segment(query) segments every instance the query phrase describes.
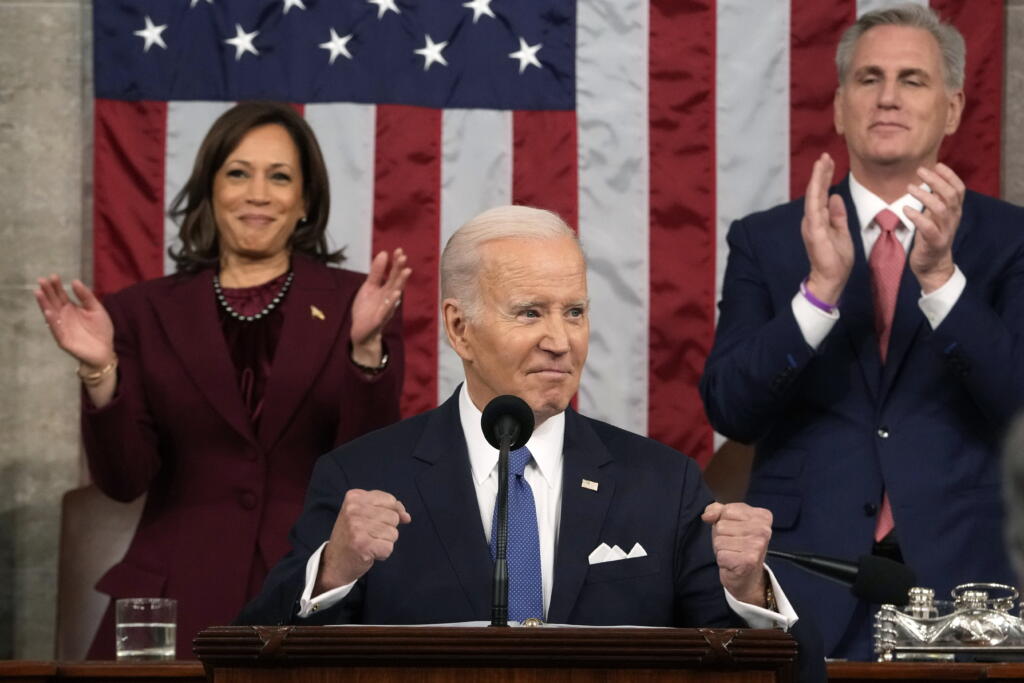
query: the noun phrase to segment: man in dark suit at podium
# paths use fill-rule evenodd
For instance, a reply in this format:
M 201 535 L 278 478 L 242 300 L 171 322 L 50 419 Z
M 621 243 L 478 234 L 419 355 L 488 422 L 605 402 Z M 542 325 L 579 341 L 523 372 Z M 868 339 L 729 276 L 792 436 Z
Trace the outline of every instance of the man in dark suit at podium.
M 764 562 L 772 516 L 764 509 L 714 503 L 693 460 L 659 443 L 577 414 L 570 406 L 586 360 L 589 332 L 586 263 L 575 235 L 555 214 L 525 207 L 501 207 L 477 216 L 451 237 L 442 257 L 443 318 L 448 340 L 462 360 L 467 381 L 441 407 L 370 434 L 320 458 L 313 473 L 304 513 L 291 532 L 292 552 L 270 573 L 262 593 L 239 615 L 240 624 L 415 624 L 488 621 L 492 597 L 494 508 L 498 483 L 496 450 L 487 443 L 480 428 L 481 409 L 497 395 L 514 394 L 527 401 L 537 426 L 525 448 L 512 453 L 509 482 L 509 612 L 513 621 L 533 617 L 556 623 L 598 625 L 791 627 L 797 618 Z M 823 677 L 821 653 L 802 640 L 812 667 Z

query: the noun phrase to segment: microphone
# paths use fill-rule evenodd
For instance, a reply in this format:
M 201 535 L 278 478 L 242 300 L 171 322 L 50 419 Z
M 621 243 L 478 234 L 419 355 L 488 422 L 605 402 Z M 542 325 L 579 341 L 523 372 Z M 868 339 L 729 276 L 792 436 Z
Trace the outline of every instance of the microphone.
M 491 445 L 499 450 L 499 486 L 496 502 L 498 519 L 495 542 L 495 565 L 492 583 L 492 617 L 491 626 L 508 626 L 508 572 L 507 557 L 508 535 L 507 529 L 508 515 L 507 507 L 509 466 L 508 459 L 509 450 L 519 449 L 527 443 L 534 428 L 534 415 L 527 403 L 518 397 L 511 395 L 502 395 L 491 400 L 482 412 L 481 426 L 486 439 Z
M 875 604 L 893 604 L 901 607 L 908 603 L 908 590 L 917 585 L 917 578 L 912 569 L 906 565 L 886 558 L 873 555 L 862 555 L 856 563 L 812 554 L 768 550 L 767 555 L 788 560 L 810 572 L 850 587 L 855 596 Z
M 483 410 L 481 421 L 481 426 L 486 439 L 496 449 L 502 450 L 502 440 L 506 438 L 510 441 L 505 447 L 511 450 L 519 449 L 528 442 L 534 428 L 534 417 L 533 412 L 526 402 L 514 395 L 502 395 L 491 400 Z

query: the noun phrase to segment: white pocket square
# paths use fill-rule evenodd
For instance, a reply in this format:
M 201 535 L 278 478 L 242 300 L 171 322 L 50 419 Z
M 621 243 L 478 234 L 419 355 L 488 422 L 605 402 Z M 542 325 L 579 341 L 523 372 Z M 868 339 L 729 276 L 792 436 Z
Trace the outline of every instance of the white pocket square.
M 648 556 L 645 550 L 637 541 L 628 554 L 617 545 L 609 547 L 606 543 L 602 543 L 593 550 L 588 557 L 589 564 L 593 565 L 607 562 L 638 558 Z

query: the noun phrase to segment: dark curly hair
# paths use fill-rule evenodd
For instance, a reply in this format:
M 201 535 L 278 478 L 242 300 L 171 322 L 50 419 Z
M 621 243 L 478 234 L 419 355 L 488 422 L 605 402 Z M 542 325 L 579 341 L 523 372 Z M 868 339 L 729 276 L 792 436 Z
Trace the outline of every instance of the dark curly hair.
M 309 125 L 291 106 L 282 103 L 253 101 L 240 103 L 227 111 L 215 121 L 201 144 L 190 177 L 171 205 L 169 215 L 179 226 L 180 249 L 167 249 L 179 272 L 193 272 L 218 263 L 220 248 L 212 201 L 214 176 L 249 131 L 260 126 L 274 124 L 282 126 L 290 135 L 299 152 L 303 181 L 303 196 L 306 206 L 306 219 L 298 224 L 289 241 L 291 251 L 308 255 L 323 263 L 339 263 L 344 260 L 343 250 L 329 252 L 325 234 L 329 211 L 329 189 L 327 172 L 319 145 Z

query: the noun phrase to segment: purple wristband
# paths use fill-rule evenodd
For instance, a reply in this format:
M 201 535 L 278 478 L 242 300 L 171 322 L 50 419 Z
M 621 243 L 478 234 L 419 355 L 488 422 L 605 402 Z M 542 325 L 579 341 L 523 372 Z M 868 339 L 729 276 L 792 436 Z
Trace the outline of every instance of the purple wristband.
M 826 303 L 814 296 L 807 287 L 807 283 L 809 278 L 805 278 L 801 283 L 800 288 L 800 292 L 809 303 L 828 314 L 831 314 L 835 312 L 838 306 Z

